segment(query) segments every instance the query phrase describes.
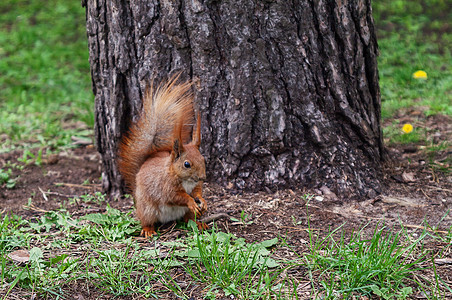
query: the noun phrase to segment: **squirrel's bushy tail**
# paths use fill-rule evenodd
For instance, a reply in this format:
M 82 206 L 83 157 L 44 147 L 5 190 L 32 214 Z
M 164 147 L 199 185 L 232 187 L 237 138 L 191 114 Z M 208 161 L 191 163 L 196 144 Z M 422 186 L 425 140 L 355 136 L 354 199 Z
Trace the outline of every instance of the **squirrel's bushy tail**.
M 118 163 L 119 169 L 128 187 L 133 191 L 135 190 L 136 180 L 136 176 L 141 167 L 148 157 L 157 152 L 164 151 L 171 151 L 176 127 L 181 128 L 180 136 L 184 144 L 190 139 L 190 133 L 194 119 L 193 102 L 193 96 L 190 91 L 191 83 L 187 82 L 179 84 L 177 82 L 179 76 L 175 75 L 167 83 L 159 85 L 154 91 L 153 85 L 147 90 L 143 99 L 143 107 L 141 113 L 137 122 L 131 125 L 129 132 L 123 136 L 119 146 L 119 155 Z

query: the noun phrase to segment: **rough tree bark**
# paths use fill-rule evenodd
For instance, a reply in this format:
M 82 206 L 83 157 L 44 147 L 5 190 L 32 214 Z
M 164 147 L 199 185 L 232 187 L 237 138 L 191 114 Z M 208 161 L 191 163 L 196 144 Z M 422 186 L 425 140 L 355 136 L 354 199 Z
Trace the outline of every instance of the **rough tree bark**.
M 242 189 L 289 187 L 328 187 L 340 196 L 373 196 L 381 190 L 379 167 L 383 154 L 382 134 L 380 127 L 380 99 L 377 65 L 377 47 L 370 0 L 291 0 L 242 0 L 88 0 L 85 4 L 93 90 L 96 102 L 96 133 L 97 145 L 103 161 L 103 189 L 112 196 L 118 196 L 122 190 L 121 179 L 115 161 L 118 141 L 140 109 L 140 100 L 146 85 L 153 77 L 157 83 L 178 71 L 183 71 L 183 78 L 194 80 L 197 107 L 202 110 L 202 151 L 207 160 L 209 178 Z

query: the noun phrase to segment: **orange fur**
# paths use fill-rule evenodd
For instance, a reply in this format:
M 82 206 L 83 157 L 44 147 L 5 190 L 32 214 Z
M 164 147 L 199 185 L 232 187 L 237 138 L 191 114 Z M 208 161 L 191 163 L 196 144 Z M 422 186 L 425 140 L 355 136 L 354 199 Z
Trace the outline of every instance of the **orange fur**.
M 153 86 L 146 94 L 143 100 L 143 108 L 138 121 L 131 126 L 129 133 L 124 136 L 120 144 L 118 165 L 127 185 L 132 191 L 134 196 L 137 216 L 141 222 L 143 229 L 142 234 L 147 237 L 155 233 L 154 224 L 158 222 L 165 223 L 179 218 L 192 219 L 199 215 L 207 209 L 207 205 L 202 196 L 202 184 L 205 179 L 205 164 L 203 156 L 199 153 L 199 146 L 201 141 L 200 130 L 200 114 L 198 118 L 196 128 L 193 132 L 192 142 L 189 141 L 194 117 L 193 106 L 193 96 L 189 91 L 192 83 L 176 84 L 178 76 L 174 76 L 168 83 L 161 85 L 154 91 Z M 196 202 L 199 198 L 200 207 Z M 205 229 L 205 224 L 200 227 Z

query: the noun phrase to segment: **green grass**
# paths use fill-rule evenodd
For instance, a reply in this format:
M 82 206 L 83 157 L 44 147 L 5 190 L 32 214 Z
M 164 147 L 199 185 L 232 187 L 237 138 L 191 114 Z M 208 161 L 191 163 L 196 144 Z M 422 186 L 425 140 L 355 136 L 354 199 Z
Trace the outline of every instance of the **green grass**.
M 447 24 L 452 18 L 452 13 L 450 9 L 451 1 L 437 0 L 408 1 L 402 0 L 383 0 L 373 2 L 373 12 L 377 30 L 380 55 L 378 59 L 382 100 L 382 118 L 391 118 L 398 109 L 415 106 L 426 106 L 425 115 L 441 113 L 452 116 L 452 69 L 451 65 L 452 31 Z M 412 78 L 412 74 L 419 69 L 427 72 L 428 80 L 422 80 Z
M 87 42 L 85 30 L 84 11 L 79 1 L 67 1 L 57 0 L 45 1 L 5 0 L 0 2 L 0 46 L 0 90 L 0 139 L 1 143 L 0 151 L 6 151 L 19 147 L 38 147 L 52 149 L 70 146 L 72 135 L 86 136 L 92 134 L 85 129 L 93 126 L 93 97 L 90 87 L 90 77 Z
M 448 243 L 452 243 L 451 226 L 446 234 L 435 233 L 436 228 L 425 223 L 423 232 L 416 236 L 408 233 L 402 224 L 400 230 L 377 225 L 371 234 L 365 234 L 365 226 L 347 235 L 340 226 L 321 236 L 308 226 L 308 251 L 300 253 L 291 249 L 283 237 L 251 243 L 230 233 L 218 231 L 215 227 L 208 231 L 199 232 L 193 222 L 178 229 L 184 232 L 184 237 L 170 240 L 155 238 L 147 244 L 134 238 L 140 231 L 140 226 L 130 213 L 124 213 L 107 206 L 105 213 L 96 213 L 75 217 L 63 209 L 48 212 L 27 220 L 14 215 L 3 216 L 0 220 L 0 295 L 5 295 L 12 290 L 32 293 L 40 297 L 68 297 L 68 287 L 75 283 L 90 286 L 105 295 L 121 297 L 140 297 L 160 298 L 169 293 L 184 299 L 190 299 L 190 291 L 197 287 L 203 292 L 202 297 L 213 299 L 224 296 L 233 296 L 239 299 L 298 299 L 300 283 L 311 281 L 311 298 L 334 299 L 378 295 L 383 299 L 402 299 L 423 291 L 433 299 L 440 299 L 445 291 L 451 291 L 443 280 L 435 273 L 433 279 L 424 277 L 425 270 L 435 271 L 431 252 L 423 243 L 428 239 Z M 29 255 L 28 261 L 19 264 L 7 256 L 14 256 L 17 250 L 26 251 Z M 439 252 L 434 254 L 435 259 L 444 257 L 447 253 Z M 289 258 L 280 253 L 295 253 Z
M 382 106 L 382 121 L 398 118 L 402 118 L 424 122 L 428 116 L 439 114 L 452 116 L 452 29 L 449 24 L 452 17 L 451 0 L 425 0 L 417 1 L 395 0 L 380 0 L 372 3 L 380 53 L 378 60 Z M 438 146 L 433 144 L 429 132 L 435 131 L 427 128 L 419 129 L 407 134 L 401 131 L 401 125 L 396 119 L 382 129 L 387 144 L 424 144 L 430 153 Z M 416 79 L 412 77 L 413 73 L 421 69 L 427 73 L 428 79 Z M 404 114 L 414 110 L 422 112 L 420 116 L 415 117 Z
M 415 127 L 412 132 L 408 133 L 404 133 L 401 128 L 402 128 L 403 124 L 401 124 L 396 120 L 392 122 L 392 124 L 387 126 L 383 128 L 383 134 L 385 138 L 389 138 L 391 143 L 400 143 L 405 144 L 414 143 L 418 143 L 421 141 L 425 141 L 427 137 L 425 130 L 421 128 Z
M 198 232 L 195 223 L 191 222 L 187 228 L 187 238 L 167 242 L 158 241 L 142 244 L 131 238 L 140 232 L 140 224 L 128 213 L 126 214 L 107 206 L 106 212 L 89 214 L 78 218 L 72 216 L 65 210 L 50 211 L 38 217 L 26 220 L 14 215 L 4 216 L 0 219 L 1 286 L 29 290 L 43 297 L 67 296 L 67 291 L 61 286 L 68 286 L 75 281 L 90 283 L 106 293 L 115 296 L 139 295 L 156 298 L 169 291 L 183 298 L 188 299 L 187 289 L 179 286 L 183 283 L 174 279 L 174 272 L 184 271 L 189 280 L 205 286 L 207 297 L 215 299 L 216 294 L 233 295 L 248 299 L 266 299 L 271 296 L 280 299 L 287 299 L 286 295 L 295 294 L 292 281 L 287 289 L 285 284 L 289 279 L 282 281 L 278 278 L 285 266 L 272 258 L 269 249 L 278 243 L 278 238 L 251 244 L 231 234 L 218 232 L 214 229 L 210 232 Z M 17 250 L 25 250 L 29 255 L 29 260 L 21 264 L 15 263 L 8 255 L 14 256 Z M 0 294 L 4 295 L 8 292 L 0 289 Z
M 219 289 L 223 292 L 225 296 L 233 295 L 242 299 L 265 299 L 271 296 L 284 299 L 290 295 L 296 295 L 296 290 L 290 290 L 291 280 L 286 278 L 276 283 L 285 268 L 272 258 L 268 257 L 271 253 L 267 248 L 274 246 L 279 242 L 277 238 L 254 244 L 247 244 L 243 238 L 237 238 L 233 235 L 215 231 L 199 233 L 195 230 L 195 244 L 190 245 L 189 250 L 184 254 L 188 257 L 189 264 L 185 265 L 184 269 L 194 280 L 206 284 L 208 298 L 216 299 Z
M 342 230 L 343 224 L 335 228 L 330 229 L 328 233 L 320 235 L 311 230 L 308 231 L 309 240 L 307 252 L 298 254 L 304 265 L 308 270 L 308 274 L 311 279 L 313 294 L 316 298 L 329 299 L 354 299 L 362 296 L 371 297 L 376 295 L 383 299 L 408 299 L 417 292 L 422 292 L 427 295 L 427 299 L 444 299 L 445 292 L 451 292 L 451 288 L 437 275 L 433 259 L 444 256 L 443 251 L 432 250 L 424 246 L 427 240 L 438 240 L 446 244 L 452 242 L 450 233 L 452 226 L 449 226 L 448 234 L 440 234 L 436 232 L 438 226 L 432 227 L 424 220 L 422 233 L 409 233 L 401 222 L 399 231 L 395 228 L 387 228 L 382 224 L 376 224 L 372 234 L 364 234 L 367 225 L 347 234 Z M 434 272 L 433 278 L 427 278 L 423 275 L 427 269 Z M 307 211 L 312 197 L 307 195 Z M 308 210 L 308 227 L 310 230 L 310 216 Z M 438 222 L 441 223 L 446 217 L 449 212 Z
M 349 298 L 356 294 L 370 296 L 374 293 L 385 299 L 404 299 L 413 292 L 412 286 L 406 286 L 413 274 L 425 268 L 420 266 L 427 262 L 426 253 L 418 249 L 426 236 L 426 232 L 413 242 L 402 241 L 401 231 L 395 233 L 394 228 L 388 230 L 384 228 L 376 228 L 370 239 L 363 238 L 361 231 L 365 228 L 361 228 L 359 232 L 350 234 L 347 238 L 342 232 L 339 238 L 334 238 L 335 231 L 331 231 L 325 238 L 311 238 L 310 252 L 304 256 L 311 272 L 320 271 L 319 282 L 327 299 L 335 299 L 340 296 Z

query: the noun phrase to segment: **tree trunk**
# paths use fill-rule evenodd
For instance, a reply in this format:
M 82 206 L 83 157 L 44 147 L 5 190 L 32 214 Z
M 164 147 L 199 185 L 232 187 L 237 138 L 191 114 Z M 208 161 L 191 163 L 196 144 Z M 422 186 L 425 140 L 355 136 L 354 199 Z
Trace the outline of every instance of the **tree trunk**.
M 87 0 L 86 10 L 92 80 L 96 103 L 96 133 L 97 145 L 103 161 L 103 189 L 113 197 L 121 194 L 122 186 L 115 159 L 119 140 L 141 108 L 141 97 L 146 86 L 153 78 L 156 83 L 182 69 L 184 79 L 192 79 L 195 83 L 196 106 L 202 111 L 202 152 L 206 158 L 209 178 L 223 184 L 241 189 L 320 187 L 326 186 L 342 197 L 355 196 L 373 196 L 381 190 L 379 166 L 383 155 L 382 133 L 380 127 L 380 99 L 377 65 L 377 44 L 369 0 L 346 1 L 264 0 L 233 1 L 229 0 Z

